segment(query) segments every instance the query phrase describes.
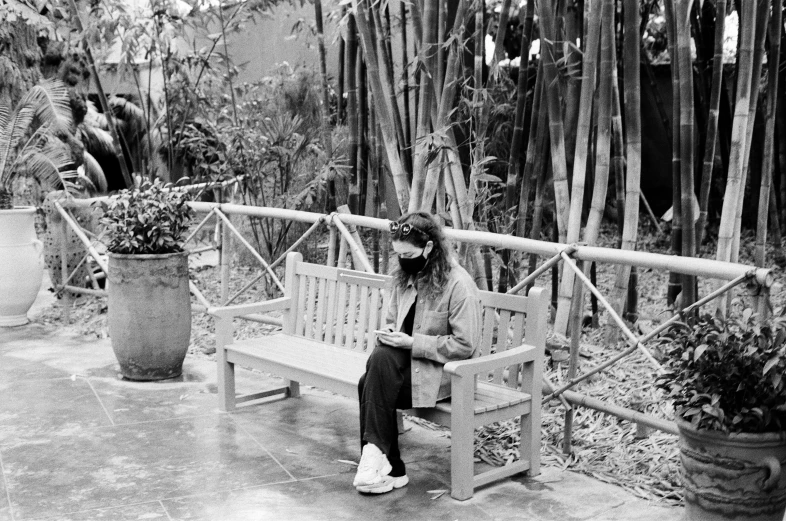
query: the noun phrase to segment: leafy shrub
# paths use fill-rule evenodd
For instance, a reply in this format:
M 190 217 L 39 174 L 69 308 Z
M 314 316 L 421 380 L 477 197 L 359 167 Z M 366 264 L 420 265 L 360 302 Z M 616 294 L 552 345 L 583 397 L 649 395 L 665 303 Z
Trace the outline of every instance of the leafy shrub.
M 758 433 L 786 430 L 786 391 L 784 375 L 786 368 L 786 319 L 783 315 L 762 324 L 749 308 L 740 313 L 726 317 L 720 312 L 714 316 L 707 314 L 697 317 L 691 325 L 679 323 L 665 333 L 660 342 L 671 347 L 667 361 L 668 373 L 659 378 L 658 385 L 669 392 L 669 397 L 673 398 L 677 416 L 683 420 L 691 423 L 694 428 L 736 432 Z
M 191 208 L 186 204 L 191 198 L 187 192 L 168 190 L 161 180 L 157 180 L 153 182 L 144 181 L 139 187 L 123 190 L 107 203 L 101 203 L 104 207 L 104 214 L 99 221 L 108 229 L 108 251 L 120 254 L 165 254 L 183 251 L 183 236 L 187 230 L 192 214 Z

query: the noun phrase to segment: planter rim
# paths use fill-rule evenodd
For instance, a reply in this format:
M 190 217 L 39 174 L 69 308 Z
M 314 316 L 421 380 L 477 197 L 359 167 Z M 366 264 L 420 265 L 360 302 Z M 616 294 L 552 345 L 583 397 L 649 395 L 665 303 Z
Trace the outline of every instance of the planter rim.
M 706 438 L 712 440 L 744 443 L 753 441 L 760 442 L 767 442 L 786 443 L 786 431 L 755 433 L 746 432 L 726 433 L 718 430 L 700 429 L 696 429 L 689 423 L 679 418 L 675 418 L 675 422 L 681 434 L 684 433 L 690 436 Z
M 36 211 L 36 207 L 32 206 L 16 206 L 12 209 L 4 209 L 0 210 L 0 215 L 20 214 L 25 213 L 34 214 Z
M 180 256 L 186 256 L 190 253 L 187 251 L 181 251 L 183 252 L 178 252 L 163 254 L 122 254 L 110 252 L 107 252 L 107 254 L 110 258 L 123 259 L 151 260 L 156 259 L 162 259 Z

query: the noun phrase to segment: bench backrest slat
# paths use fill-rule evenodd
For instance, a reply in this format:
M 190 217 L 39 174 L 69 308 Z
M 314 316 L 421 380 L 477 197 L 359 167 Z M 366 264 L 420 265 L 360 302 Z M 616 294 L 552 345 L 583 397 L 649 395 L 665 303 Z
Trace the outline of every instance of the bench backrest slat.
M 293 300 L 291 311 L 284 316 L 284 332 L 358 351 L 373 349 L 373 330 L 381 328 L 387 315 L 388 299 L 384 296 L 391 277 L 341 268 L 304 263 L 300 254 L 290 253 L 287 263 L 286 295 Z M 480 291 L 482 309 L 481 356 L 504 351 L 524 344 L 545 345 L 545 316 L 549 310 L 542 288 L 532 288 L 527 297 Z M 516 389 L 532 375 L 515 365 L 478 377 Z
M 308 290 L 305 319 L 305 327 L 304 336 L 307 338 L 312 339 L 321 335 L 321 331 L 317 331 L 317 317 L 315 311 L 316 307 L 317 283 L 318 279 L 315 277 L 303 277 L 307 278 Z
M 370 288 L 366 286 L 358 286 L 358 312 L 357 327 L 354 349 L 362 350 L 367 342 L 367 334 L 369 323 L 370 292 L 374 291 L 374 288 Z
M 337 280 L 328 280 L 326 284 L 326 290 L 328 297 L 328 305 L 325 314 L 325 330 L 324 341 L 327 343 L 332 343 L 335 335 L 335 314 L 337 294 Z M 322 293 L 319 300 L 323 300 Z
M 317 307 L 314 326 L 315 328 L 315 333 L 314 338 L 318 340 L 322 340 L 325 334 L 326 324 L 325 314 L 327 301 L 326 296 L 326 289 L 328 281 L 324 278 L 318 278 L 318 288 L 317 293 L 320 298 L 314 297 L 317 301 Z
M 347 317 L 344 326 L 344 347 L 351 350 L 354 346 L 354 334 L 356 323 L 358 299 L 358 293 L 359 289 L 357 285 L 353 284 L 348 284 L 349 299 L 349 303 L 347 311 Z

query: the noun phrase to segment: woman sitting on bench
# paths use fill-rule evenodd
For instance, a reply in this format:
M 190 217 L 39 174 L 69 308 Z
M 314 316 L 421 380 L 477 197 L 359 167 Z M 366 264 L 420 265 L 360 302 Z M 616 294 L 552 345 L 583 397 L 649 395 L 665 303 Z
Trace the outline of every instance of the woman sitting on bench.
M 366 371 L 359 383 L 361 443 L 362 456 L 353 484 L 359 492 L 381 494 L 404 486 L 409 482 L 398 445 L 397 409 L 432 407 L 450 394 L 450 377 L 442 371 L 446 362 L 477 357 L 481 330 L 481 307 L 477 287 L 468 272 L 458 264 L 439 224 L 428 213 L 416 212 L 405 215 L 390 225 L 392 244 L 400 265 L 393 271 L 393 287 L 389 292 L 390 303 L 384 331 L 377 331 L 377 343 L 367 362 Z

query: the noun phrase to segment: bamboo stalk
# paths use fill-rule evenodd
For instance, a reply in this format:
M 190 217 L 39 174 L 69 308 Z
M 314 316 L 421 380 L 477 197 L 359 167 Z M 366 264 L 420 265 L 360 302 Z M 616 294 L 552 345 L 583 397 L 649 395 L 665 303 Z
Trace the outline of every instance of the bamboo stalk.
M 682 216 L 683 220 L 682 235 L 682 255 L 692 257 L 696 255 L 695 224 L 693 207 L 695 195 L 694 182 L 694 117 L 693 62 L 691 55 L 690 40 L 690 16 L 693 0 L 674 0 L 675 5 L 677 45 L 679 49 L 677 53 L 678 58 L 680 93 L 679 101 L 680 125 L 680 164 Z M 686 276 L 683 280 L 682 289 L 682 305 L 690 305 L 695 301 L 696 297 L 695 279 Z
M 739 69 L 737 75 L 737 99 L 734 112 L 728 175 L 720 222 L 716 259 L 720 261 L 730 261 L 732 257 L 736 212 L 737 206 L 741 204 L 743 191 L 742 178 L 750 115 L 751 93 L 751 86 L 753 67 L 753 49 L 755 38 L 756 1 L 740 4 L 740 24 L 738 57 Z M 725 313 L 728 306 L 728 299 L 722 297 L 718 302 L 718 308 Z
M 637 9 L 625 8 L 624 13 L 624 70 L 627 179 L 625 193 L 625 215 L 622 233 L 621 250 L 636 250 L 639 219 L 639 202 L 643 195 L 640 190 L 642 133 L 641 120 L 640 67 L 640 37 L 637 29 L 639 25 L 639 13 Z M 611 298 L 612 308 L 618 313 L 622 312 L 631 275 L 631 266 L 619 266 L 616 272 L 615 283 Z M 653 219 L 658 227 L 657 219 Z
M 570 304 L 570 353 L 567 374 L 567 379 L 572 380 L 575 378 L 578 371 L 580 360 L 580 349 L 582 314 L 584 303 L 583 286 L 580 278 L 574 278 L 573 299 Z M 571 450 L 571 443 L 574 415 L 574 409 L 565 410 L 563 442 L 563 453 L 570 454 Z M 584 269 L 581 265 L 578 269 Z
M 404 147 L 408 152 L 409 156 L 414 160 L 412 150 L 412 121 L 410 109 L 410 88 L 408 46 L 408 35 L 406 0 L 399 0 L 400 18 L 401 54 L 402 58 L 402 82 L 404 87 L 403 98 L 403 112 L 405 139 Z
M 357 76 L 356 80 L 357 88 L 358 120 L 357 179 L 358 203 L 358 213 L 365 213 L 366 187 L 368 177 L 369 163 L 369 151 L 368 120 L 372 111 L 369 102 L 369 92 L 367 86 L 367 71 L 362 56 L 362 48 L 358 47 L 357 52 Z
M 417 125 L 415 143 L 415 166 L 413 170 L 412 185 L 412 193 L 408 211 L 414 211 L 421 207 L 426 180 L 426 159 L 428 151 L 420 140 L 430 132 L 432 117 L 431 113 L 434 102 L 434 87 L 431 82 L 436 80 L 435 73 L 438 10 L 439 0 L 424 0 L 424 7 L 422 33 L 422 41 L 420 49 L 419 60 L 426 72 L 420 75 L 418 111 Z
M 392 122 L 392 109 L 388 107 L 385 97 L 385 88 L 381 79 L 376 50 L 376 43 L 372 38 L 369 26 L 370 22 L 366 5 L 367 0 L 353 0 L 356 14 L 356 20 L 361 38 L 361 43 L 366 61 L 372 94 L 374 95 L 375 107 L 383 135 L 386 153 L 386 158 L 389 164 L 399 206 L 403 209 L 408 208 L 410 195 L 409 180 L 403 164 L 399 155 L 396 130 Z
M 379 11 L 381 7 L 378 3 L 376 8 L 373 3 L 370 7 L 374 23 L 372 27 L 378 28 L 382 33 L 382 39 L 375 38 L 379 43 L 379 50 L 381 54 L 383 67 L 381 67 L 382 77 L 382 84 L 385 89 L 385 94 L 388 98 L 388 105 L 391 110 L 391 115 L 399 146 L 399 152 L 403 166 L 407 174 L 411 173 L 412 167 L 409 154 L 405 153 L 401 154 L 405 143 L 405 136 L 396 91 L 394 79 L 395 77 L 393 61 L 390 51 L 390 34 L 387 25 L 383 23 Z
M 322 4 L 322 0 L 314 0 L 314 5 L 319 57 L 319 62 L 322 92 L 322 123 L 323 145 L 325 149 L 328 161 L 332 160 L 333 151 L 332 144 L 332 135 L 330 125 L 330 100 L 326 61 L 326 51 L 324 39 Z M 332 179 L 329 183 L 333 185 Z M 334 185 L 332 190 L 335 191 Z
M 521 167 L 521 162 L 523 146 L 525 111 L 527 103 L 527 96 L 529 73 L 529 55 L 533 29 L 535 0 L 528 0 L 524 17 L 524 25 L 521 40 L 521 52 L 519 70 L 517 81 L 517 95 L 511 146 L 508 164 L 506 190 L 506 208 L 512 208 L 516 202 L 515 193 L 518 186 L 518 178 Z M 533 107 L 535 96 L 533 94 Z
M 437 33 L 437 44 L 435 64 L 435 69 L 432 73 L 436 80 L 434 84 L 434 88 L 436 99 L 440 100 L 442 96 L 442 91 L 444 87 L 445 75 L 445 43 L 447 20 L 448 15 L 447 10 L 447 0 L 438 0 Z
M 560 242 L 565 242 L 570 208 L 570 197 L 567 174 L 565 147 L 565 132 L 563 124 L 561 107 L 563 99 L 562 89 L 558 78 L 555 43 L 557 39 L 557 32 L 554 19 L 553 0 L 541 0 L 540 7 L 542 59 L 544 59 L 545 83 L 550 87 L 546 89 L 546 99 L 548 106 L 551 149 L 551 160 L 553 172 L 556 213 L 556 219 Z
M 583 242 L 592 245 L 596 243 L 604 210 L 609 177 L 611 146 L 611 108 L 613 85 L 613 70 L 616 66 L 614 28 L 614 0 L 604 0 L 602 9 L 601 36 L 601 55 L 598 104 L 598 126 L 596 144 L 595 179 L 590 209 L 586 226 L 584 231 Z
M 624 226 L 625 192 L 625 166 L 623 130 L 621 102 L 619 88 L 619 82 L 617 76 L 617 66 L 613 67 L 612 88 L 612 152 L 611 169 L 614 177 L 617 212 L 617 221 L 620 245 L 622 233 Z
M 494 43 L 495 46 L 492 66 L 492 70 L 498 69 L 499 62 L 505 58 L 504 41 L 506 35 L 511 5 L 511 0 L 502 0 L 501 8 L 497 31 Z
M 357 213 L 362 211 L 359 200 L 358 169 L 358 159 L 359 135 L 357 76 L 358 53 L 357 28 L 354 13 L 347 13 L 347 38 L 345 50 L 346 58 L 345 57 L 346 72 L 345 76 L 347 84 L 347 117 L 349 129 L 349 138 L 348 142 L 349 148 L 350 178 L 350 205 Z
M 563 0 L 565 25 L 564 29 L 565 33 L 565 61 L 567 65 L 567 74 L 565 120 L 565 127 L 570 130 L 566 133 L 566 168 L 569 173 L 575 170 L 574 162 L 578 133 L 572 129 L 578 129 L 578 120 L 580 116 L 580 110 L 581 92 L 584 75 L 579 76 L 579 72 L 583 69 L 582 57 L 586 55 L 587 40 L 581 35 L 583 8 L 579 10 L 578 0 Z M 577 44 L 583 49 L 575 48 Z M 588 4 L 592 0 L 587 0 Z
M 582 67 L 581 99 L 579 105 L 579 112 L 576 130 L 576 146 L 574 154 L 572 188 L 566 238 L 568 245 L 577 242 L 580 236 L 590 138 L 597 77 L 597 61 L 601 32 L 601 0 L 588 0 L 586 7 L 588 11 L 588 30 Z M 569 309 L 573 285 L 573 273 L 565 270 L 560 286 L 557 312 L 554 327 L 556 332 L 565 335 L 568 327 Z
M 531 112 L 526 158 L 522 175 L 522 185 L 519 196 L 519 203 L 517 209 L 516 235 L 520 237 L 526 237 L 526 222 L 528 213 L 530 186 L 535 175 L 539 175 L 540 171 L 535 169 L 537 152 L 545 147 L 547 121 L 546 116 L 546 108 L 542 105 L 544 76 L 542 72 L 543 66 L 543 60 L 539 59 L 538 72 L 533 92 L 533 100 Z
M 346 66 L 345 62 L 346 56 L 346 51 L 347 41 L 340 35 L 339 40 L 338 58 L 339 56 L 337 87 L 337 111 L 336 124 L 340 125 L 344 124 L 344 110 L 345 104 L 344 99 L 346 80 Z M 341 9 L 342 18 L 347 18 L 347 24 L 349 24 L 346 5 Z
M 741 183 L 742 189 L 740 202 L 736 208 L 733 241 L 731 255 L 731 260 L 736 262 L 739 256 L 741 229 L 742 213 L 745 197 L 744 192 L 747 181 L 750 164 L 750 155 L 759 96 L 761 73 L 769 16 L 769 2 L 765 0 L 760 0 L 758 10 L 756 14 L 755 32 L 756 36 L 753 57 L 749 114 L 749 125 L 746 137 L 747 141 L 744 153 L 742 177 Z
M 671 122 L 672 134 L 672 202 L 671 251 L 673 255 L 679 255 L 681 251 L 682 235 L 681 175 L 680 151 L 679 116 L 679 80 L 678 53 L 675 14 L 673 10 L 672 0 L 664 0 L 664 9 L 666 16 L 666 21 L 672 78 L 672 117 Z M 667 303 L 670 305 L 674 303 L 682 288 L 681 281 L 676 273 L 670 273 L 667 294 Z
M 715 164 L 715 154 L 718 132 L 718 126 L 721 91 L 723 83 L 723 45 L 726 11 L 726 0 L 716 0 L 715 5 L 716 10 L 714 40 L 714 51 L 712 63 L 713 70 L 706 135 L 699 200 L 699 216 L 696 228 L 697 242 L 699 246 L 704 240 L 712 175 Z
M 756 266 L 765 267 L 766 257 L 765 248 L 767 236 L 767 228 L 771 197 L 775 194 L 772 190 L 772 181 L 774 165 L 774 148 L 776 109 L 778 98 L 779 74 L 779 64 L 783 11 L 775 6 L 769 25 L 769 35 L 768 74 L 765 136 L 758 213 L 754 260 Z M 758 309 L 760 314 L 766 313 L 766 303 Z M 772 223 L 774 228 L 779 226 L 776 220 Z M 780 244 L 776 244 L 776 249 L 780 249 Z

